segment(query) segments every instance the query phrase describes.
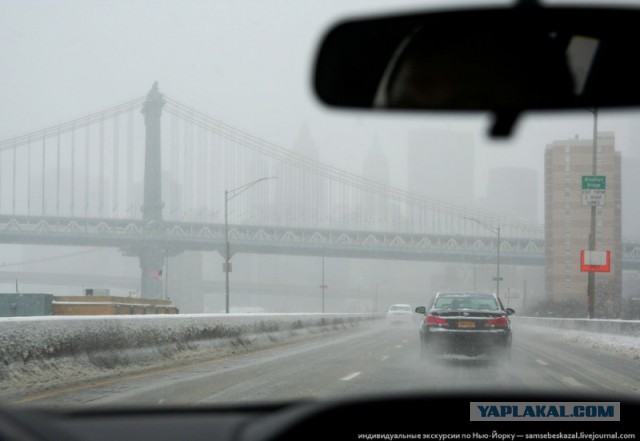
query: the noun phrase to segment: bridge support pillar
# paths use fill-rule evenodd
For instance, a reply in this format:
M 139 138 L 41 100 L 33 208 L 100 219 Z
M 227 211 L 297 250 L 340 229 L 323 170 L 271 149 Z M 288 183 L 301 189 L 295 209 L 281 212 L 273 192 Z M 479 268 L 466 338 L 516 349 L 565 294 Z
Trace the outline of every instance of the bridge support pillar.
M 144 117 L 146 130 L 145 135 L 144 199 L 142 208 L 143 218 L 146 222 L 148 230 L 157 231 L 162 231 L 163 216 L 162 212 L 164 205 L 162 198 L 161 135 L 161 122 L 162 110 L 166 100 L 159 91 L 156 81 L 148 94 L 142 110 Z M 142 296 L 146 298 L 163 298 L 163 282 L 164 278 L 162 273 L 166 254 L 161 247 L 152 245 L 141 249 L 139 254 L 141 270 L 141 286 Z

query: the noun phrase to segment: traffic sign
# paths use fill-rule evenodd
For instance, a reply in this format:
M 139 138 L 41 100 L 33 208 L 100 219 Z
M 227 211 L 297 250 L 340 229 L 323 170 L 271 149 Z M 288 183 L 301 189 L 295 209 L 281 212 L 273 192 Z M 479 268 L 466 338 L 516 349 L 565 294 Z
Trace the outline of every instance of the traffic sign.
M 504 280 L 503 277 L 493 277 L 493 281 L 502 281 Z
M 606 176 L 596 175 L 586 175 L 582 177 L 582 190 L 588 189 L 592 189 L 605 190 L 606 188 Z
M 611 272 L 611 260 L 610 251 L 581 250 L 581 272 Z
M 596 175 L 587 175 L 582 177 L 582 206 L 604 206 L 605 204 L 606 176 Z

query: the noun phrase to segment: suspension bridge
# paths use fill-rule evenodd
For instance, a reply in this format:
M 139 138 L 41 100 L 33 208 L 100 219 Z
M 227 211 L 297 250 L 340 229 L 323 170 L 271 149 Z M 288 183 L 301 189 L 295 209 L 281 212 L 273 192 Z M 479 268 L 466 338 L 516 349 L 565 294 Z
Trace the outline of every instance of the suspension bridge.
M 496 256 L 498 242 L 503 264 L 544 266 L 544 225 L 448 204 L 371 180 L 261 139 L 245 131 L 233 127 L 161 94 L 156 83 L 147 95 L 78 119 L 0 141 L 0 243 L 113 247 L 140 259 L 142 295 L 149 298 L 162 298 L 162 285 L 152 276 L 166 258 L 190 250 L 215 250 L 224 255 L 228 238 L 231 253 L 252 253 L 485 263 Z M 640 269 L 640 242 L 624 241 L 623 268 Z M 231 204 L 226 190 L 239 189 L 267 177 L 279 178 L 236 193 Z

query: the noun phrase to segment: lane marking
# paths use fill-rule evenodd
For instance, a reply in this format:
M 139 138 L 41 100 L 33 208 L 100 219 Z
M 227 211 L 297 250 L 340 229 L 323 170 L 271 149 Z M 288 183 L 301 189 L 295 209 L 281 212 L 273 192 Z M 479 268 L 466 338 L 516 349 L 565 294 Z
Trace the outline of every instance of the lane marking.
M 538 359 L 534 360 L 539 364 L 545 366 L 549 366 L 549 364 L 543 360 Z
M 227 368 L 226 364 L 240 362 L 246 358 L 251 359 L 258 355 L 272 351 L 276 348 L 287 349 L 291 347 L 302 346 L 299 342 L 288 342 L 278 346 L 254 350 L 249 350 L 245 352 L 223 354 L 221 358 L 214 358 L 202 360 L 193 360 L 170 367 L 155 366 L 137 372 L 123 373 L 124 376 L 117 376 L 100 379 L 94 379 L 88 378 L 86 383 L 68 386 L 62 385 L 59 386 L 53 385 L 53 390 L 23 397 L 10 401 L 10 403 L 17 404 L 22 404 L 45 399 L 53 398 L 64 395 L 116 384 L 122 384 L 141 379 L 152 378 L 156 376 L 161 376 L 173 373 L 181 373 L 181 371 L 213 366 Z M 210 368 L 202 371 L 203 373 L 210 372 Z M 182 378 L 181 374 L 178 378 Z
M 561 380 L 563 383 L 569 386 L 574 387 L 579 387 L 583 386 L 582 384 L 573 378 L 571 377 L 562 377 Z
M 340 379 L 342 381 L 349 381 L 355 378 L 361 374 L 361 372 L 355 372 L 351 374 Z
M 386 355 L 382 357 L 381 361 L 384 361 L 388 359 L 389 357 L 390 356 Z
M 401 345 L 397 345 L 394 347 L 398 349 L 404 347 Z

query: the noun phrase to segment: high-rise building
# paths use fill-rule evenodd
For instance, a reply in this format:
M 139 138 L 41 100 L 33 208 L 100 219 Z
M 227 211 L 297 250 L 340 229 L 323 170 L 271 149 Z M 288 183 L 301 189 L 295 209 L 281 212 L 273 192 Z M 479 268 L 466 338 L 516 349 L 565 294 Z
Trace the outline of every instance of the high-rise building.
M 640 158 L 630 157 L 625 157 L 622 166 L 622 201 L 624 208 L 622 212 L 622 229 L 624 238 L 636 239 L 640 239 L 640 224 L 637 219 L 640 219 L 640 205 L 637 204 L 638 196 L 635 189 L 640 188 Z
M 554 142 L 546 146 L 545 159 L 545 256 L 546 260 L 545 277 L 546 294 L 549 300 L 584 302 L 586 315 L 587 307 L 588 273 L 580 270 L 580 252 L 589 248 L 589 238 L 591 226 L 591 206 L 582 206 L 582 176 L 592 175 L 593 140 L 576 138 Z M 621 235 L 621 155 L 615 148 L 615 138 L 613 132 L 599 132 L 597 140 L 597 175 L 606 176 L 605 205 L 596 207 L 596 250 L 609 250 L 611 254 L 611 273 L 596 273 L 595 296 L 595 315 L 600 316 L 616 316 L 619 311 L 621 296 L 622 275 L 621 260 L 622 256 Z
M 391 202 L 388 197 L 373 193 L 365 193 L 362 198 L 362 208 L 364 220 L 371 228 L 376 229 L 388 228 L 392 218 L 391 207 Z M 381 184 L 388 186 L 390 182 L 388 161 L 381 150 L 377 140 L 375 140 L 364 162 L 363 171 L 363 177 Z
M 538 215 L 538 198 L 537 171 L 524 167 L 501 167 L 491 169 L 489 173 L 486 198 L 482 204 L 483 209 L 489 212 L 501 215 L 520 219 L 531 222 L 539 222 Z
M 409 192 L 421 194 L 433 199 L 467 207 L 472 207 L 474 200 L 474 142 L 473 135 L 465 132 L 446 130 L 419 130 L 411 133 L 409 139 L 408 188 Z
M 322 216 L 326 213 L 325 192 L 323 179 L 313 171 L 294 168 L 289 164 L 280 164 L 275 171 L 279 178 L 276 193 L 276 203 L 280 208 L 283 224 L 290 227 L 313 227 L 321 224 Z M 318 149 L 307 124 L 304 123 L 293 145 L 292 153 L 298 157 L 302 157 L 310 161 L 319 161 Z
M 417 131 L 410 133 L 408 141 L 408 192 L 423 195 L 430 199 L 448 204 L 471 208 L 474 204 L 474 140 L 472 134 L 460 131 L 430 129 Z M 407 217 L 408 231 L 415 232 L 425 232 L 433 229 L 433 217 L 434 213 L 417 206 L 409 206 L 407 210 Z

